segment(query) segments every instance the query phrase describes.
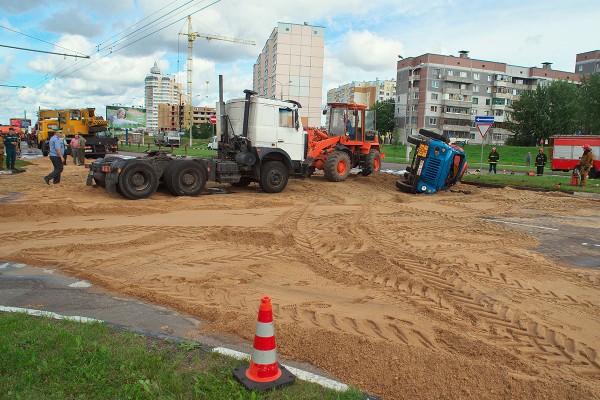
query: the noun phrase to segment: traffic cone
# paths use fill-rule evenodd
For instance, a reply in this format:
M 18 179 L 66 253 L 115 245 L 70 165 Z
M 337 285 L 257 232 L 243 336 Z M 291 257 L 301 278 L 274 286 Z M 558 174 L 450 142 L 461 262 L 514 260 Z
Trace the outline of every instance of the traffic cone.
M 266 296 L 261 298 L 261 303 L 258 314 L 254 343 L 249 366 L 241 366 L 233 369 L 234 377 L 249 390 L 255 390 L 264 391 L 290 384 L 295 383 L 295 376 L 277 362 L 276 344 L 275 340 L 271 298 Z

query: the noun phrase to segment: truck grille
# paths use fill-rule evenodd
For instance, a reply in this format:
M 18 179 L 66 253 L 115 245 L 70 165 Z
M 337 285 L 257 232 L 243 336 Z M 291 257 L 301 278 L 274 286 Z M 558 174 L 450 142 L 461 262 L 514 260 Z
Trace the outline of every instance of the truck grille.
M 425 168 L 422 174 L 426 181 L 435 182 L 441 162 L 439 159 L 433 158 L 431 158 L 427 160 L 427 168 Z

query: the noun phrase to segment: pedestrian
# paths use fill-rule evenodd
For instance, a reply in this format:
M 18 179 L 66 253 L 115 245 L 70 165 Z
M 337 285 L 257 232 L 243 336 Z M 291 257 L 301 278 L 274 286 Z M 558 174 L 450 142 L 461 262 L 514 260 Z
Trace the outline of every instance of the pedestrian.
M 496 174 L 497 170 L 497 164 L 498 162 L 500 157 L 498 152 L 496 151 L 496 147 L 493 147 L 493 148 L 488 157 L 489 167 L 489 173 L 491 173 L 493 169 L 494 174 Z
M 526 166 L 529 167 L 531 162 L 532 157 L 531 152 L 528 152 L 526 156 Z
M 78 150 L 79 152 L 79 133 L 73 137 L 70 142 L 71 154 L 73 162 L 73 165 L 78 165 L 79 159 Z
M 0 133 L 0 169 L 2 169 L 4 164 L 4 148 L 5 150 L 4 141 L 4 134 L 1 130 Z
M 583 150 L 584 150 L 579 162 L 575 167 L 579 169 L 581 176 L 580 185 L 581 187 L 586 186 L 587 178 L 589 171 L 593 165 L 594 157 L 590 145 L 583 145 Z
M 84 136 L 80 134 L 79 137 L 78 162 L 80 166 L 85 166 L 85 150 L 86 140 Z
M 4 145 L 6 152 L 6 169 L 14 171 L 15 167 L 16 155 L 19 139 L 17 135 L 14 131 L 14 127 L 9 127 L 8 133 L 4 136 Z
M 50 140 L 49 147 L 49 157 L 53 165 L 54 169 L 51 173 L 44 177 L 44 181 L 49 185 L 52 178 L 54 184 L 60 183 L 61 178 L 61 174 L 63 170 L 64 166 L 64 156 L 65 148 L 61 131 L 56 131 Z
M 535 160 L 535 164 L 537 168 L 537 173 L 538 177 L 543 175 L 544 166 L 546 165 L 547 161 L 547 157 L 542 148 L 540 148 Z
M 70 152 L 68 143 L 65 137 L 62 133 L 62 130 L 61 133 L 61 138 L 63 143 L 64 151 L 63 155 L 64 159 L 64 165 L 67 165 L 67 156 L 69 153 Z

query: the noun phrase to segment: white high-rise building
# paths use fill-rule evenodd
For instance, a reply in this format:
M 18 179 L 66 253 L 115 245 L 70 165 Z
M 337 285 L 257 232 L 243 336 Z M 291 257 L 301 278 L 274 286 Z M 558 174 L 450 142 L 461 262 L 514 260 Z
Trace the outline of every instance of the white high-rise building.
M 302 105 L 301 114 L 303 126 L 320 126 L 321 122 L 324 48 L 324 27 L 280 22 L 272 32 L 254 66 L 253 77 L 253 87 L 259 96 L 272 98 L 297 100 Z
M 163 75 L 155 62 L 150 71 L 150 74 L 145 77 L 145 100 L 146 108 L 147 128 L 150 132 L 158 130 L 158 104 L 186 104 L 187 102 L 182 94 L 181 84 L 176 82 L 173 76 Z

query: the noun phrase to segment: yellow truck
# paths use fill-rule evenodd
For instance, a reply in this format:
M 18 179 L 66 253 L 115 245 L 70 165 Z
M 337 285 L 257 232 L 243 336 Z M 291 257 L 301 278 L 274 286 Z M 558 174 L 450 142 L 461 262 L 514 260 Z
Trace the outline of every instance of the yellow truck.
M 39 110 L 38 115 L 38 120 L 34 128 L 35 132 L 36 145 L 41 150 L 43 155 L 47 157 L 49 150 L 49 140 L 57 130 L 61 130 L 65 136 L 67 143 L 78 133 L 86 138 L 85 154 L 87 158 L 97 158 L 103 156 L 108 153 L 115 153 L 117 149 L 118 138 L 110 137 L 107 133 L 108 122 L 101 117 L 96 117 L 94 108 L 84 108 L 82 109 Z

